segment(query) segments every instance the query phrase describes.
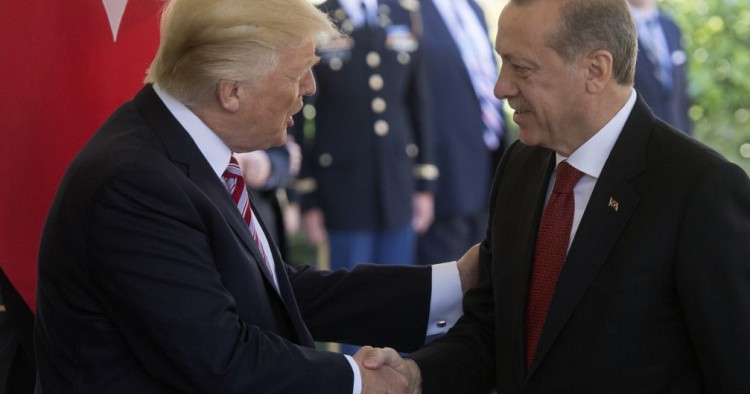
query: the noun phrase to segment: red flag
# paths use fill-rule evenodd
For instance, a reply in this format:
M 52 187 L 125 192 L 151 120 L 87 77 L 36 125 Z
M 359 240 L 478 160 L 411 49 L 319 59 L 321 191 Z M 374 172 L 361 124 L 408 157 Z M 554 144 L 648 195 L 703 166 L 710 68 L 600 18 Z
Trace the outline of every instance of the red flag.
M 142 85 L 146 70 L 158 47 L 158 14 L 164 0 L 91 0 L 57 1 L 27 0 L 0 2 L 0 73 L 2 92 L 0 96 L 0 122 L 3 138 L 0 148 L 0 265 L 33 311 L 35 302 L 36 264 L 38 245 L 43 224 L 54 194 L 64 171 L 76 153 L 95 130 L 119 104 L 133 96 Z

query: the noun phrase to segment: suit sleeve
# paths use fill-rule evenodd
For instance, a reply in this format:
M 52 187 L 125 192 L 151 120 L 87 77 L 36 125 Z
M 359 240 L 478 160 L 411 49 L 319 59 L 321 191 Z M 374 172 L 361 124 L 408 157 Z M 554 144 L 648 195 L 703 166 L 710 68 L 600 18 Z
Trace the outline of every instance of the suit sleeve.
M 676 282 L 682 308 L 705 381 L 707 392 L 740 392 L 750 388 L 750 299 L 750 182 L 747 176 L 739 167 L 726 162 L 722 165 L 714 167 L 697 186 L 682 225 L 683 230 L 676 256 Z
M 427 266 L 391 266 L 367 264 L 360 264 L 352 270 L 320 271 L 312 267 L 296 269 L 289 267 L 288 272 L 303 317 L 314 338 L 319 341 L 329 341 L 382 347 L 387 346 L 402 351 L 411 351 L 424 344 L 430 304 L 431 280 L 431 268 Z
M 493 251 L 492 238 L 492 226 L 488 226 L 486 236 L 480 247 L 480 282 L 477 287 L 468 291 L 464 296 L 463 305 L 464 314 L 448 333 L 408 356 L 419 365 L 422 375 L 423 384 L 422 391 L 426 393 L 447 394 L 455 393 L 458 387 L 464 393 L 488 393 L 495 384 L 495 317 L 494 283 L 492 279 Z M 496 196 L 505 166 L 501 164 L 496 174 L 490 198 L 490 224 L 495 212 Z M 503 157 L 503 163 L 510 160 L 513 145 Z
M 343 356 L 295 345 L 268 329 L 246 323 L 237 315 L 235 299 L 223 284 L 223 279 L 214 259 L 212 234 L 207 232 L 205 210 L 187 196 L 184 187 L 173 180 L 174 174 L 151 169 L 125 170 L 98 193 L 94 204 L 87 245 L 92 260 L 88 266 L 93 279 L 91 289 L 99 306 L 124 338 L 136 358 L 151 375 L 179 392 L 249 393 L 263 387 L 266 392 L 305 393 L 314 392 L 350 393 L 353 380 L 351 367 Z
M 484 275 L 478 286 L 466 293 L 463 302 L 464 314 L 446 335 L 431 342 L 421 349 L 407 356 L 416 361 L 421 370 L 423 382 L 422 391 L 426 393 L 455 393 L 459 387 L 462 393 L 487 393 L 494 384 L 494 337 L 492 284 L 488 276 Z M 486 240 L 480 248 L 480 264 L 485 268 L 489 263 L 488 246 Z

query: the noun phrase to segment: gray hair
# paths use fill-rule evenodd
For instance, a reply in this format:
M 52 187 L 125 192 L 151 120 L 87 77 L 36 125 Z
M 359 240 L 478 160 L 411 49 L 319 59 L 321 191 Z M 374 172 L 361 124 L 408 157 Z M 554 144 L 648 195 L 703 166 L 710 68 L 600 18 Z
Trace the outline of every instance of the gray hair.
M 622 85 L 633 86 L 637 51 L 637 34 L 630 10 L 625 0 L 541 0 L 545 1 L 562 1 L 561 10 L 561 22 L 556 31 L 547 37 L 548 44 L 567 62 L 573 62 L 577 60 L 583 55 L 593 50 L 602 49 L 609 51 L 613 58 L 613 74 L 616 81 Z M 513 4 L 522 5 L 529 4 L 538 0 L 511 0 Z

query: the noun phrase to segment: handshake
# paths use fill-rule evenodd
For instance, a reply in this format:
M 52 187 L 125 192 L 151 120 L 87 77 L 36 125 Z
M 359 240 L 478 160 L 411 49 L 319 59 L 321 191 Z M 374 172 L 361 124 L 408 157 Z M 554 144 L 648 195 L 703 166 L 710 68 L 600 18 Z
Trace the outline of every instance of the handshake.
M 362 380 L 362 394 L 390 393 L 421 394 L 421 375 L 419 367 L 413 360 L 403 358 L 392 348 L 375 348 L 368 346 L 363 346 L 353 357 L 360 369 Z
M 413 394 L 420 394 L 422 387 L 422 378 L 419 366 L 412 359 L 404 359 L 392 348 L 375 348 L 368 346 L 363 346 L 353 357 L 359 368 L 362 381 L 362 394 L 396 393 Z M 479 277 L 479 243 L 469 249 L 457 262 L 462 289 L 464 293 L 477 284 Z

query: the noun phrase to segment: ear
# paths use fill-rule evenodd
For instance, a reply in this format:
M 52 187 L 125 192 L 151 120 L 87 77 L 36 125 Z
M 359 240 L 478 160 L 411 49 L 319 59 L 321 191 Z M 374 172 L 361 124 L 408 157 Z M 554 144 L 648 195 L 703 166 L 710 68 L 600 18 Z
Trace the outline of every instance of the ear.
M 598 93 L 611 81 L 613 70 L 613 58 L 610 52 L 605 50 L 596 50 L 591 52 L 586 56 L 584 58 L 586 69 L 586 88 L 589 93 Z
M 239 83 L 235 81 L 228 81 L 222 80 L 217 85 L 216 91 L 218 102 L 223 109 L 230 112 L 236 112 L 240 106 L 239 88 L 240 89 Z

